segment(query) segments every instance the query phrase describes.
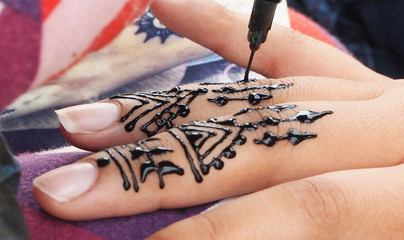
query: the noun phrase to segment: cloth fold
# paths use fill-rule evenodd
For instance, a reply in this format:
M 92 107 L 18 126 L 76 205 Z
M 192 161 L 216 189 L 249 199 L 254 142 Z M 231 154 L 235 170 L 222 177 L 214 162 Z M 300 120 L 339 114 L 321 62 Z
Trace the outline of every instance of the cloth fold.
M 20 240 L 29 239 L 29 234 L 26 227 L 24 218 L 21 210 L 14 195 L 17 191 L 20 180 L 20 167 L 9 150 L 1 133 L 0 134 L 0 239 Z

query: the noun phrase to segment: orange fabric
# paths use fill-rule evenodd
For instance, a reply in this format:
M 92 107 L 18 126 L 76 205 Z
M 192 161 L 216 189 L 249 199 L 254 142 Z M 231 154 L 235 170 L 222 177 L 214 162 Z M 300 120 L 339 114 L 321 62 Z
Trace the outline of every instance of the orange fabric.
M 61 0 L 41 0 L 41 4 L 42 12 L 41 17 L 42 15 L 42 21 L 43 23 L 46 19 L 51 13 Z

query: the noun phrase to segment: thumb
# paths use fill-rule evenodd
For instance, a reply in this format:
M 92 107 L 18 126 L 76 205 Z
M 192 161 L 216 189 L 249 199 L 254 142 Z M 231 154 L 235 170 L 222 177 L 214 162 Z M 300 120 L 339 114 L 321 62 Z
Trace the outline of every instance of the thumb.
M 404 165 L 380 169 L 354 170 L 330 173 L 284 184 L 242 197 L 234 201 L 210 211 L 176 223 L 151 236 L 147 240 L 158 239 L 315 239 L 401 239 L 404 235 L 404 208 L 402 204 L 404 197 L 403 191 L 404 181 L 402 174 L 404 170 Z

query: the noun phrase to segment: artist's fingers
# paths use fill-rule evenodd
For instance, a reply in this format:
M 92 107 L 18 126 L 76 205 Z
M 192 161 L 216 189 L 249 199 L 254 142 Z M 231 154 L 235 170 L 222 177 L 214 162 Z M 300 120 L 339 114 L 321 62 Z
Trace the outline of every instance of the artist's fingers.
M 385 79 L 349 56 L 335 48 L 290 29 L 274 24 L 266 42 L 256 54 L 252 67 L 256 71 L 268 77 L 282 77 L 306 75 L 336 77 L 366 81 Z M 166 26 L 180 34 L 212 50 L 230 61 L 242 66 L 246 66 L 248 61 L 250 52 L 247 37 L 249 15 L 238 13 L 230 12 L 218 4 L 208 0 L 204 1 L 194 0 L 155 0 L 152 6 L 152 11 Z
M 195 120 L 203 120 L 213 117 L 234 113 L 243 108 L 254 107 L 259 107 L 298 101 L 312 101 L 316 100 L 329 101 L 348 101 L 372 99 L 380 95 L 387 84 L 357 82 L 345 80 L 309 77 L 290 78 L 274 80 L 266 80 L 228 84 L 200 85 L 189 85 L 162 92 L 142 93 L 117 96 L 105 101 L 95 104 L 77 106 L 57 111 L 65 137 L 73 144 L 83 149 L 98 150 L 107 147 L 130 143 L 143 138 L 152 136 L 158 132 L 172 127 L 179 124 Z
M 385 108 L 385 104 L 392 104 L 392 99 L 385 99 L 382 106 L 377 100 L 354 102 L 305 102 L 289 105 L 244 110 L 232 115 L 203 122 L 193 122 L 181 125 L 150 138 L 136 143 L 108 149 L 76 163 L 45 174 L 34 181 L 35 193 L 39 203 L 49 212 L 59 217 L 69 219 L 88 219 L 135 214 L 163 208 L 184 207 L 207 202 L 226 197 L 257 191 L 276 184 L 322 173 L 342 169 L 387 166 L 394 165 L 402 161 L 404 140 L 397 132 L 403 131 L 400 119 L 393 116 L 390 109 Z
M 404 239 L 404 233 L 404 175 L 404 164 L 395 167 L 375 169 L 354 170 L 330 173 L 280 185 L 241 198 L 213 210 L 176 223 L 146 239 L 151 240 L 163 239 L 167 240 L 176 239 L 215 239 L 219 240 L 256 239 L 393 239 Z

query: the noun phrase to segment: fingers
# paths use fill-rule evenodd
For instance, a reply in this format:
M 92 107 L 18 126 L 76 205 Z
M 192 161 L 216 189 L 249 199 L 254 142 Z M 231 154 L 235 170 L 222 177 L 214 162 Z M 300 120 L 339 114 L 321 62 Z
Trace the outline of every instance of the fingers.
M 268 39 L 257 53 L 252 65 L 252 69 L 268 77 L 278 78 L 282 77 L 307 75 L 312 76 L 336 77 L 364 81 L 374 81 L 386 78 L 370 70 L 357 61 L 333 47 L 287 28 L 274 24 L 269 33 Z M 166 26 L 180 34 L 212 50 L 230 61 L 242 66 L 246 66 L 248 61 L 250 52 L 247 37 L 249 16 L 228 11 L 218 4 L 212 1 L 164 0 L 156 0 L 152 5 L 152 11 Z
M 382 122 L 386 115 L 377 104 L 366 106 L 365 102 L 306 102 L 295 105 L 286 105 L 245 109 L 232 115 L 206 121 L 183 124 L 144 140 L 135 143 L 107 149 L 72 165 L 61 168 L 37 178 L 34 182 L 36 197 L 45 210 L 59 217 L 69 219 L 89 219 L 137 214 L 163 208 L 184 207 L 212 201 L 222 198 L 256 191 L 280 183 L 335 170 L 393 165 L 402 160 L 402 139 L 394 144 L 386 144 L 386 139 L 378 136 L 393 136 L 396 123 L 390 121 L 390 127 L 362 124 L 359 128 L 356 122 L 362 122 L 365 116 L 371 116 L 375 122 Z
M 176 223 L 168 227 L 148 238 L 149 240 L 157 239 L 275 239 L 401 239 L 404 235 L 404 208 L 402 203 L 404 199 L 404 180 L 403 176 L 404 164 L 395 167 L 376 169 L 355 170 L 331 173 L 284 184 L 242 197 L 208 212 Z M 383 204 L 388 198 L 389 204 Z
M 94 104 L 76 106 L 57 111 L 65 137 L 74 145 L 81 148 L 95 151 L 106 147 L 131 143 L 137 140 L 154 135 L 173 126 L 195 120 L 203 120 L 213 117 L 235 113 L 244 108 L 261 107 L 298 101 L 352 101 L 373 99 L 382 94 L 384 87 L 376 83 L 366 83 L 335 79 L 300 77 L 273 80 L 275 79 L 225 84 L 214 84 L 190 85 L 174 88 L 168 91 L 130 94 L 112 97 L 111 99 Z

